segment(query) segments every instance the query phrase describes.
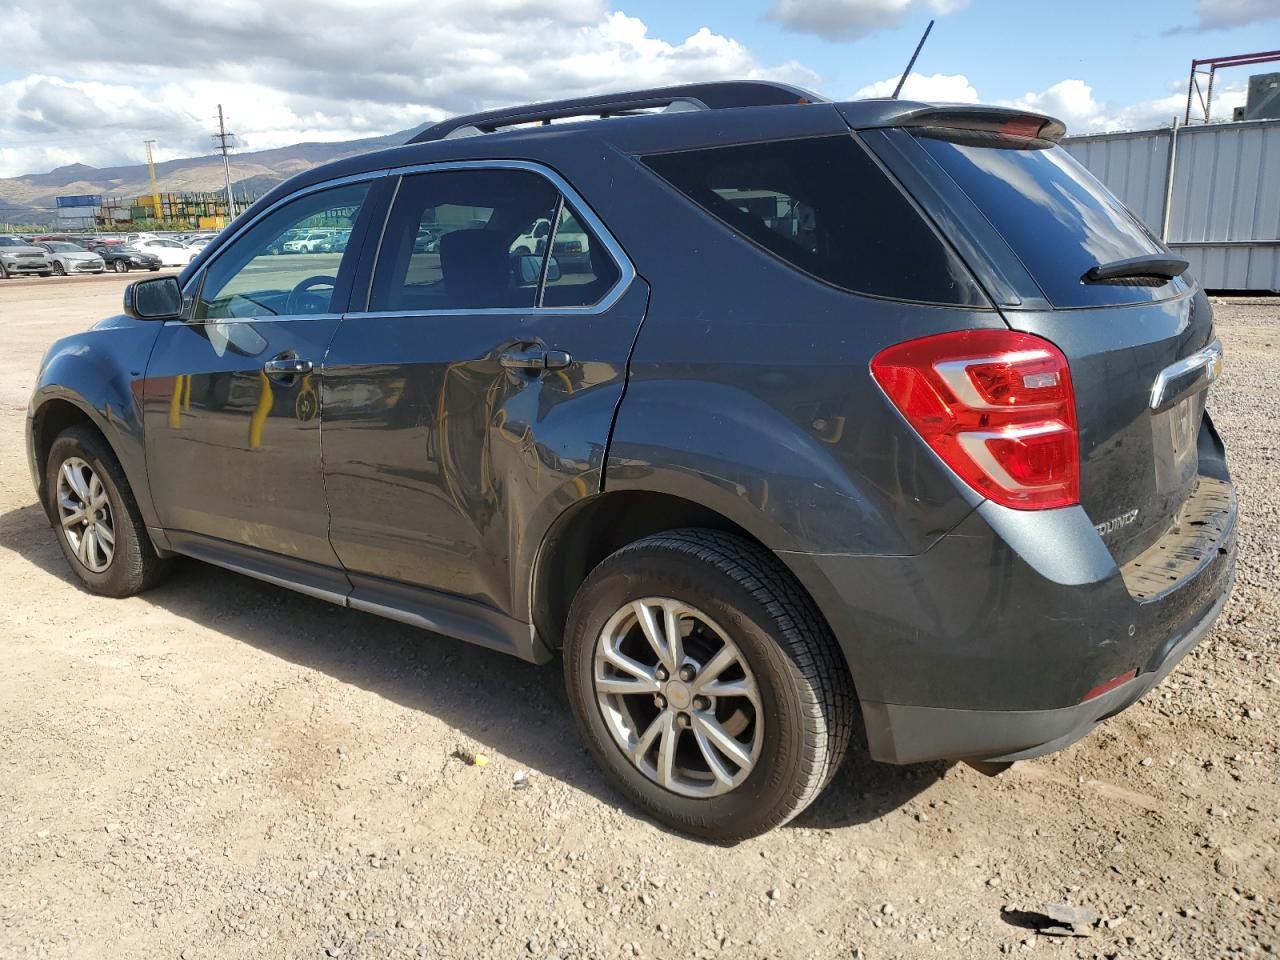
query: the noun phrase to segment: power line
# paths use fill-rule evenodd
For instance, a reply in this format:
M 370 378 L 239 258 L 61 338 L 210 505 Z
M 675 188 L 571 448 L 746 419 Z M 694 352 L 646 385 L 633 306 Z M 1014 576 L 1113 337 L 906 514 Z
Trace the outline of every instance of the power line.
M 234 138 L 234 134 L 226 130 L 222 105 L 218 103 L 218 116 L 219 132 L 211 136 L 217 143 L 217 149 L 222 155 L 224 167 L 225 186 L 227 202 L 228 222 L 236 217 L 229 161 L 230 141 Z

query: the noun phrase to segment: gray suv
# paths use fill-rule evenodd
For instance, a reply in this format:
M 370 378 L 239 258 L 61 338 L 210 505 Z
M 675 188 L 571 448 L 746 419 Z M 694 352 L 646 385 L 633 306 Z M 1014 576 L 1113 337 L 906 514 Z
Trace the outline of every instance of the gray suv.
M 1142 696 L 1209 631 L 1233 584 L 1236 502 L 1222 443 L 1204 407 L 1222 360 L 1208 301 L 1180 261 L 1056 144 L 1063 125 L 1027 111 L 878 100 L 837 104 L 781 84 L 721 83 L 642 91 L 452 118 L 399 147 L 310 169 L 263 197 L 177 276 L 138 280 L 126 290 L 124 312 L 50 348 L 28 412 L 32 476 L 70 566 L 91 591 L 123 597 L 158 583 L 180 554 L 540 663 L 558 656 L 582 738 L 624 795 L 662 822 L 719 842 L 751 836 L 791 819 L 825 788 L 855 737 L 881 762 L 966 759 L 988 770 L 1064 747 Z M 282 236 L 349 230 L 344 250 L 277 256 Z
M 51 276 L 54 270 L 53 262 L 46 250 L 31 243 L 20 237 L 9 235 L 0 235 L 0 280 L 15 276 L 30 275 Z

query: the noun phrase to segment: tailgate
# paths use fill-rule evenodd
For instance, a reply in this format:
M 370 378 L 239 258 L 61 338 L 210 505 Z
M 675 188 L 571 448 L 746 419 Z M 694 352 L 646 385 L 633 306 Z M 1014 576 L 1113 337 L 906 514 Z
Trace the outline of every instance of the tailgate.
M 925 206 L 940 212 L 939 221 L 969 259 L 980 258 L 985 272 L 1008 281 L 1003 287 L 987 283 L 1009 327 L 1051 340 L 1067 357 L 1075 392 L 1081 459 L 1081 503 L 1119 564 L 1128 562 L 1170 529 L 1196 483 L 1206 388 L 1221 367 L 1208 300 L 1182 274 L 1186 266 L 1060 146 L 1044 136 L 1050 122 L 1018 116 L 1000 125 L 989 120 L 977 131 L 963 114 L 887 135 L 882 142 L 915 170 L 905 181 Z

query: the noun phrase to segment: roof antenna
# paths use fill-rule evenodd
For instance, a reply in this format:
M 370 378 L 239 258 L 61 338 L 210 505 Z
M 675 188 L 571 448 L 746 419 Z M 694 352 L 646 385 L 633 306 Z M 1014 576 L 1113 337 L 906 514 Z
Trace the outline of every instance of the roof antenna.
M 934 25 L 935 21 L 931 19 L 928 24 L 907 65 L 905 70 L 899 79 L 892 95 L 890 99 L 898 99 L 900 93 Z

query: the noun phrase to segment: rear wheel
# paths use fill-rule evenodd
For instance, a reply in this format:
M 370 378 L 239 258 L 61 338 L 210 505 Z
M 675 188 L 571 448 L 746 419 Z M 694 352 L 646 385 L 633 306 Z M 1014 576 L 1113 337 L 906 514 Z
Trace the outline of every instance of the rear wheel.
M 587 744 L 622 792 L 653 816 L 685 832 L 720 842 L 736 841 L 762 833 L 793 818 L 819 794 L 845 756 L 856 704 L 847 668 L 828 629 L 809 597 L 775 556 L 743 538 L 708 530 L 681 530 L 650 537 L 618 550 L 591 573 L 572 602 L 563 659 L 570 701 Z
M 76 425 L 61 433 L 53 443 L 46 466 L 45 483 L 49 512 L 57 531 L 60 546 L 73 571 L 91 592 L 117 597 L 129 596 L 157 584 L 170 572 L 171 562 L 157 556 L 130 488 L 117 459 L 101 436 L 89 427 Z

